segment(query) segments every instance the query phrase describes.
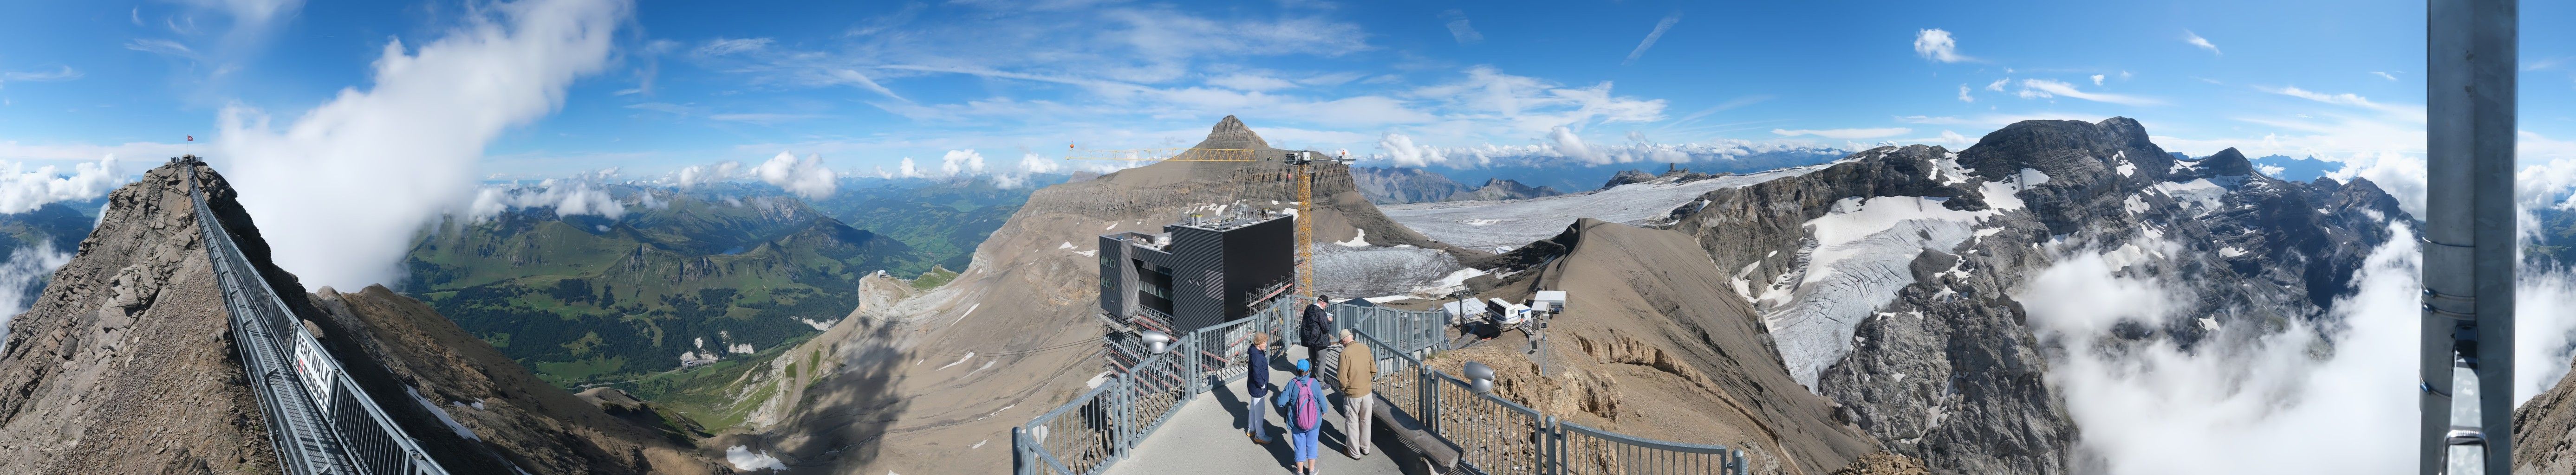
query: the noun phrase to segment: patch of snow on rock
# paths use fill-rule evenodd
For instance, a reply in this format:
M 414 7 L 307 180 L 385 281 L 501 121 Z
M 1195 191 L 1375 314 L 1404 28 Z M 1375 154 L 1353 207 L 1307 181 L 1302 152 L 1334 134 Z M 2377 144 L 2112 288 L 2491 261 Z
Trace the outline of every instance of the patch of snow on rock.
M 1365 240 L 1365 228 L 1355 228 L 1355 236 L 1347 241 L 1334 242 L 1334 244 L 1345 247 L 1356 248 L 1368 247 L 1372 245 Z
M 787 468 L 780 460 L 765 452 L 753 452 L 745 446 L 738 445 L 730 448 L 726 452 L 726 460 L 737 470 L 745 471 L 764 470 L 783 470 Z

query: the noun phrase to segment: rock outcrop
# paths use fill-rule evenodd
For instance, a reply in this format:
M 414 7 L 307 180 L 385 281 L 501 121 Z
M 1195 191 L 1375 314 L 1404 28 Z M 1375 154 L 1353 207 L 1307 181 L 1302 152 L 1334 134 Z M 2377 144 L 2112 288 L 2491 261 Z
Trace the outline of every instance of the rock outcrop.
M 259 403 L 233 359 L 227 316 L 188 195 L 184 165 L 169 165 L 149 170 L 137 182 L 112 191 L 97 228 L 79 244 L 79 254 L 59 269 L 30 309 L 11 320 L 5 350 L 0 350 L 0 465 L 21 473 L 277 473 L 281 469 L 269 442 Z M 219 203 L 218 212 L 230 220 L 245 216 L 229 200 Z M 252 259 L 270 269 L 262 251 Z
M 188 172 L 196 171 L 209 208 L 278 298 L 324 340 L 324 348 L 398 425 L 452 473 L 688 473 L 708 473 L 711 466 L 682 449 L 688 441 L 663 439 L 609 418 L 560 389 L 533 382 L 526 371 L 418 303 L 378 289 L 348 300 L 325 290 L 337 313 L 317 308 L 295 277 L 271 263 L 270 249 L 222 176 L 201 163 L 174 161 L 111 193 L 98 225 L 54 276 L 32 308 L 16 317 L 0 360 L 0 464 L 14 473 L 279 473 L 258 398 L 235 362 L 237 344 L 188 193 Z M 469 430 L 445 421 L 447 412 L 412 396 L 416 387 L 444 401 L 477 402 L 494 411 L 520 411 L 502 420 L 459 418 L 490 425 Z
M 1921 458 L 1935 473 L 2080 473 L 2089 462 L 2077 443 L 2078 431 L 2047 376 L 2050 360 L 2066 357 L 2063 346 L 2035 335 L 2015 294 L 2030 277 L 2066 253 L 2099 254 L 2120 273 L 2188 286 L 2191 295 L 2176 312 L 2202 318 L 2175 318 L 2160 327 L 2125 326 L 2118 337 L 2134 340 L 2166 339 L 2186 348 L 2202 344 L 2237 344 L 2288 328 L 2287 319 L 2321 319 L 2325 303 L 2351 292 L 2347 282 L 2369 250 L 2388 239 L 2387 221 L 2407 219 L 2394 200 L 2368 181 L 2296 183 L 2263 178 L 2233 150 L 2196 162 L 2179 161 L 2153 144 L 2137 121 L 2116 117 L 2102 122 L 2027 121 L 2007 126 L 1956 154 L 1937 146 L 1886 147 L 1864 151 L 1813 173 L 1707 193 L 1705 206 L 1677 208 L 1670 228 L 1695 235 L 1721 268 L 1736 271 L 1734 292 L 1760 309 L 1792 375 L 1845 407 L 1845 416 L 1901 454 Z M 2223 328 L 2244 328 L 2227 342 L 2203 341 Z

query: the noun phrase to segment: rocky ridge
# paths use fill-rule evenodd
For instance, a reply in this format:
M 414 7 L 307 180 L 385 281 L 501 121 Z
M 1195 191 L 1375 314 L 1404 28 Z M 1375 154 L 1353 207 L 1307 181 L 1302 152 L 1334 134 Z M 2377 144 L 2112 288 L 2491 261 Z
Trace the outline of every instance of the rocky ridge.
M 173 161 L 110 193 L 98 227 L 81 243 L 79 253 L 57 271 L 34 306 L 14 319 L 6 350 L 0 350 L 0 465 L 37 473 L 277 473 L 279 469 L 255 394 L 233 359 L 235 342 L 188 194 L 187 172 L 196 171 L 209 206 L 253 266 L 288 306 L 325 340 L 324 347 L 406 432 L 419 439 L 433 458 L 456 473 L 506 473 L 514 467 L 534 473 L 707 473 L 703 470 L 666 470 L 690 463 L 682 442 L 635 442 L 664 449 L 654 460 L 663 470 L 613 462 L 616 454 L 596 453 L 567 459 L 522 450 L 614 438 L 634 430 L 588 419 L 520 432 L 475 432 L 457 428 L 406 389 L 425 388 L 437 395 L 457 379 L 525 376 L 527 371 L 506 358 L 456 358 L 469 337 L 436 345 L 376 340 L 385 321 L 328 317 L 292 275 L 270 263 L 270 249 L 222 176 L 204 164 Z M 541 384 L 513 384 L 475 401 L 506 408 L 569 393 Z M 418 334 L 458 336 L 464 333 L 425 308 L 413 308 L 402 329 Z M 395 299 L 419 305 L 378 290 L 369 301 Z
M 2371 247 L 2388 240 L 2386 221 L 2406 218 L 2393 199 L 2368 181 L 2295 183 L 2263 178 L 2232 149 L 2196 163 L 2176 160 L 2149 141 L 2143 127 L 2127 118 L 2099 122 L 2024 121 L 1986 135 L 1978 144 L 1958 153 L 1927 145 L 1866 150 L 1810 174 L 1708 193 L 1706 205 L 1676 209 L 1670 229 L 1695 235 L 1720 268 L 1735 270 L 1735 293 L 1761 308 L 1788 367 L 1817 392 L 1841 403 L 1845 416 L 1901 454 L 1920 458 L 1937 473 L 2081 473 L 2090 462 L 2077 443 L 2077 430 L 2045 373 L 2059 346 L 2033 335 L 2014 293 L 2031 274 L 2070 253 L 2100 254 L 2121 273 L 2190 285 L 2195 298 L 2176 314 L 2207 315 L 2121 331 L 2130 340 L 2169 339 L 2188 347 L 2216 334 L 2244 341 L 2287 328 L 2283 319 L 2318 319 Z

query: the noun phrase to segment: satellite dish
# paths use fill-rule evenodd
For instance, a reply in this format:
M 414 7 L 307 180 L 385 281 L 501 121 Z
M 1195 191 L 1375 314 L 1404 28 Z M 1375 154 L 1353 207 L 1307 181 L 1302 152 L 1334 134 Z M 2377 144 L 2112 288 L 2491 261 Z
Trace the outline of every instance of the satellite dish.
M 1479 362 L 1467 362 L 1464 366 L 1464 372 L 1469 379 L 1471 389 L 1478 394 L 1486 394 L 1491 392 L 1495 375 L 1491 368 Z
M 1140 338 L 1146 345 L 1149 351 L 1154 354 L 1161 354 L 1166 352 L 1171 344 L 1175 339 L 1168 334 L 1158 331 L 1147 330 L 1140 332 Z

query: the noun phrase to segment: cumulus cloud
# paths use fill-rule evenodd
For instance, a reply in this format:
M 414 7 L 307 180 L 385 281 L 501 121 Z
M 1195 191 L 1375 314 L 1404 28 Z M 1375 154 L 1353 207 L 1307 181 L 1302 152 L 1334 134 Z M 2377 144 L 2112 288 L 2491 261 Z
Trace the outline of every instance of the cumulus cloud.
M 1414 167 L 1446 163 L 1446 159 L 1437 148 L 1418 146 L 1408 136 L 1391 132 L 1383 135 L 1377 146 L 1399 166 Z
M 2099 86 L 2103 85 L 2106 75 L 2096 74 L 2089 77 L 2095 86 Z
M 1927 59 L 1947 63 L 1952 63 L 1966 61 L 1974 61 L 1974 58 L 1958 54 L 1956 42 L 1947 30 L 1935 28 L 1920 30 L 1913 43 L 1914 50 L 1921 56 Z
M 682 168 L 674 173 L 673 180 L 678 187 L 687 188 L 706 184 L 732 180 L 740 175 L 742 166 L 740 162 L 728 160 L 711 165 L 699 166 L 694 165 Z
M 1874 138 L 1894 136 L 1911 132 L 1911 128 L 1896 127 L 1892 128 L 1865 128 L 1825 129 L 1821 130 L 1809 129 L 1790 130 L 1786 129 L 1774 129 L 1772 133 L 1783 136 L 1796 136 L 1807 135 L 1837 139 L 1857 139 Z
M 2038 79 L 2026 79 L 2021 82 L 2022 88 L 2015 93 L 2024 99 L 2066 97 L 2115 104 L 2135 106 L 2145 106 L 2160 105 L 2165 102 L 2157 99 L 2131 95 L 2081 91 L 2072 84 L 2061 81 Z
M 2223 54 L 2218 47 L 2208 40 L 2186 29 L 2185 34 L 2185 40 L 2188 44 L 2205 49 L 2215 54 Z
M 1585 144 L 1579 136 L 1568 128 L 1563 126 L 1558 126 L 1551 129 L 1545 140 L 1544 144 L 1558 155 L 1576 159 L 1587 163 L 1598 164 L 1614 163 L 1612 158 L 1593 149 Z
M 584 182 L 548 179 L 533 187 L 502 186 L 480 188 L 463 212 L 469 222 L 484 222 L 512 209 L 531 208 L 551 208 L 558 216 L 596 215 L 611 219 L 622 218 L 625 208 L 606 191 Z
M 1989 83 L 1984 89 L 1989 91 L 2000 92 L 2006 91 L 2005 87 L 2010 83 L 2010 78 L 2002 78 Z
M 1968 102 L 1972 103 L 1975 101 L 1975 97 L 1971 93 L 1971 88 L 1967 85 L 1963 84 L 1958 87 L 1958 92 L 1957 99 L 1963 102 Z
M 371 71 L 372 88 L 346 88 L 332 100 L 302 113 L 282 129 L 273 127 L 269 115 L 239 103 L 225 107 L 218 117 L 217 151 L 209 160 L 218 163 L 241 192 L 240 201 L 256 217 L 276 250 L 276 262 L 314 284 L 349 288 L 394 281 L 413 234 L 430 219 L 473 198 L 483 149 L 510 128 L 533 122 L 559 107 L 572 80 L 603 70 L 631 3 L 617 0 L 523 0 L 475 8 L 462 23 L 414 50 L 401 41 L 387 41 Z
M 954 176 L 980 174 L 985 170 L 985 160 L 981 154 L 972 149 L 951 150 L 942 155 L 941 170 L 944 176 Z
M 900 161 L 896 176 L 902 178 L 912 178 L 923 177 L 913 158 L 909 157 L 903 157 Z
M 779 187 L 806 199 L 819 199 L 830 196 L 837 190 L 837 174 L 822 164 L 819 155 L 810 154 L 801 160 L 789 152 L 782 152 L 752 170 L 763 182 Z
M 108 155 L 93 163 L 77 163 L 68 174 L 62 173 L 53 165 L 40 166 L 28 171 L 25 163 L 0 161 L 0 214 L 22 213 L 35 210 L 46 204 L 64 201 L 84 201 L 98 198 L 126 181 L 117 169 L 117 160 L 114 155 Z

